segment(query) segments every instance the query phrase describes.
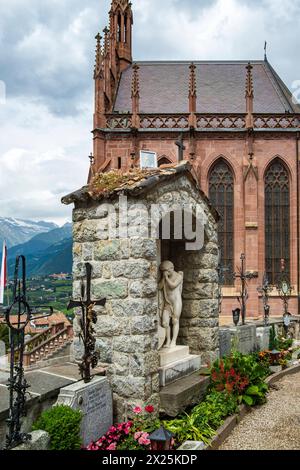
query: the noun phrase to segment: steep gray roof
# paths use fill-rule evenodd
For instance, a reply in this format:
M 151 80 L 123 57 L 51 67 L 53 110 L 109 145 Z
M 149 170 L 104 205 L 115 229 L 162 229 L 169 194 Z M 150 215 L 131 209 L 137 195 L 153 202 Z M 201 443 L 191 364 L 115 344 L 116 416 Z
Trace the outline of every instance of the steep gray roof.
M 248 62 L 244 61 L 218 61 L 214 62 L 194 62 L 196 66 L 197 86 L 197 113 L 246 113 L 246 107 L 245 98 L 246 66 Z M 140 96 L 140 113 L 188 113 L 189 68 L 190 62 L 137 62 L 139 66 Z M 291 92 L 287 88 L 267 61 L 253 61 L 254 105 L 254 113 L 271 113 L 300 112 L 300 107 L 293 105 Z M 115 112 L 131 112 L 131 92 L 132 66 L 122 73 L 114 109 Z

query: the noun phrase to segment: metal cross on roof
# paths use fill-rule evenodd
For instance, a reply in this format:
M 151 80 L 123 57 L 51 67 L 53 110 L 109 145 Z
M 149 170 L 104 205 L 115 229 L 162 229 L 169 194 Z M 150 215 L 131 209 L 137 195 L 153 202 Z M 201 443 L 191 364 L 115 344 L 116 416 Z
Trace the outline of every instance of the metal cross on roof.
M 175 144 L 178 148 L 178 160 L 179 162 L 183 160 L 184 158 L 184 150 L 186 150 L 186 147 L 184 146 L 183 137 L 183 133 L 181 133 L 178 140 L 175 143 Z

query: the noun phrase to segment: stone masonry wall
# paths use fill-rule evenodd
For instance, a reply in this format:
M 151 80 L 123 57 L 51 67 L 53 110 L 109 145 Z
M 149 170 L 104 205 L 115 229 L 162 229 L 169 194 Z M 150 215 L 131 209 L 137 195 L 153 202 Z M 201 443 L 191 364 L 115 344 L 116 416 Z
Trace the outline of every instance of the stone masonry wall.
M 90 205 L 82 203 L 78 204 L 73 213 L 73 252 L 74 298 L 80 297 L 80 281 L 85 272 L 84 263 L 89 262 L 93 265 L 92 297 L 97 299 L 107 297 L 106 309 L 98 309 L 98 322 L 96 326 L 97 345 L 100 352 L 100 362 L 108 364 L 107 374 L 114 392 L 114 409 L 116 419 L 123 419 L 132 406 L 149 403 L 159 407 L 159 376 L 158 335 L 157 331 L 158 313 L 157 286 L 159 277 L 158 272 L 158 240 L 144 236 L 138 236 L 138 221 L 141 210 L 132 207 L 135 203 L 143 204 L 149 210 L 151 204 L 178 204 L 182 207 L 197 202 L 201 205 L 208 219 L 206 230 L 206 245 L 202 253 L 192 252 L 188 254 L 184 268 L 187 274 L 184 292 L 185 302 L 181 328 L 181 342 L 189 345 L 193 353 L 200 353 L 207 358 L 217 354 L 218 343 L 216 309 L 216 271 L 218 247 L 216 243 L 216 223 L 206 203 L 191 182 L 184 176 L 173 182 L 159 185 L 142 198 L 128 198 L 129 215 L 128 220 L 129 231 L 126 239 L 110 238 L 108 229 L 113 217 L 105 206 L 105 202 Z M 198 281 L 193 289 L 194 275 L 198 271 Z M 118 200 L 113 200 L 114 206 L 118 212 Z M 75 349 L 78 348 L 78 340 L 75 340 Z

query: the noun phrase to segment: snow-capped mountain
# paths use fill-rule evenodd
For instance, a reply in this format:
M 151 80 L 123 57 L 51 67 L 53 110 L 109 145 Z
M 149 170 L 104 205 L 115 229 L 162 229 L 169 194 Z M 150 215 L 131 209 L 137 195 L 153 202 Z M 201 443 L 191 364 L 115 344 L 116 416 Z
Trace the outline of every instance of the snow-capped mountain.
M 42 221 L 36 222 L 36 221 L 20 219 L 12 218 L 6 218 L 0 217 L 0 242 L 2 247 L 2 241 L 5 240 L 7 244 L 8 248 L 14 246 L 27 242 L 35 236 L 41 233 L 45 233 L 58 227 L 57 225 L 51 222 L 46 222 Z

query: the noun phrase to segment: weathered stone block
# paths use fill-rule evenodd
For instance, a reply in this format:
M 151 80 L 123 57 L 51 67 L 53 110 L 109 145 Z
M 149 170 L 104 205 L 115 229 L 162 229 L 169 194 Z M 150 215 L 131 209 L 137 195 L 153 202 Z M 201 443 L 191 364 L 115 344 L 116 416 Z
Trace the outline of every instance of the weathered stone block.
M 145 315 L 146 316 L 137 317 L 133 317 L 131 321 L 131 334 L 136 335 L 152 332 L 156 330 L 156 319 L 153 317 L 149 317 Z
M 130 334 L 130 325 L 128 321 L 122 318 L 117 320 L 112 316 L 102 316 L 94 326 L 95 331 L 97 336 L 104 337 L 108 337 L 117 336 L 121 334 Z
M 115 376 L 111 377 L 111 381 L 113 392 L 124 397 L 130 397 L 143 398 L 145 395 L 145 382 L 144 378 L 134 377 L 128 374 L 126 377 Z
M 183 299 L 191 300 L 198 299 L 210 299 L 213 297 L 212 290 L 212 284 L 203 284 L 199 282 L 195 284 L 196 283 L 191 283 L 185 282 L 183 288 Z
M 139 298 L 144 297 L 149 298 L 153 297 L 157 297 L 157 282 L 156 282 L 150 278 L 148 280 L 144 281 L 134 281 L 130 283 L 130 295 L 135 298 Z
M 96 260 L 103 261 L 109 261 L 116 260 L 125 259 L 129 258 L 129 244 L 128 240 L 121 240 L 116 239 L 112 240 L 106 240 L 98 241 L 95 245 L 94 255 Z
M 121 317 L 141 316 L 144 312 L 144 301 L 141 299 L 132 299 L 128 300 L 122 300 L 122 302 L 119 301 L 121 300 L 113 300 L 111 301 L 112 313 L 114 316 Z M 117 321 L 119 320 L 114 320 Z
M 144 335 L 139 336 L 121 336 L 113 338 L 113 347 L 115 351 L 127 353 L 134 353 L 138 351 L 141 354 L 151 350 L 151 337 Z
M 82 261 L 87 262 L 93 260 L 94 252 L 94 244 L 92 243 L 83 243 L 82 246 Z
M 135 258 L 139 258 L 151 260 L 156 260 L 157 254 L 157 240 L 155 239 L 149 239 L 145 238 L 143 239 L 139 238 L 135 238 L 133 237 L 130 242 L 130 251 L 131 257 Z
M 95 350 L 99 352 L 100 358 L 100 362 L 105 363 L 111 363 L 113 359 L 112 339 L 104 338 L 97 338 L 96 341 Z
M 116 280 L 94 281 L 92 285 L 92 296 L 95 298 L 118 299 L 126 298 L 128 294 L 128 281 L 124 279 L 118 279 Z
M 117 261 L 112 263 L 111 267 L 113 276 L 116 277 L 125 277 L 129 279 L 144 279 L 150 275 L 150 263 L 145 260 L 137 260 L 133 261 Z
M 77 222 L 73 224 L 73 240 L 76 242 L 92 242 L 97 240 L 96 231 L 96 226 L 94 222 L 89 220 L 85 220 L 81 222 Z
M 159 357 L 157 352 L 151 351 L 144 354 L 135 353 L 130 355 L 130 373 L 134 376 L 146 376 L 150 374 L 157 373 L 159 365 Z

